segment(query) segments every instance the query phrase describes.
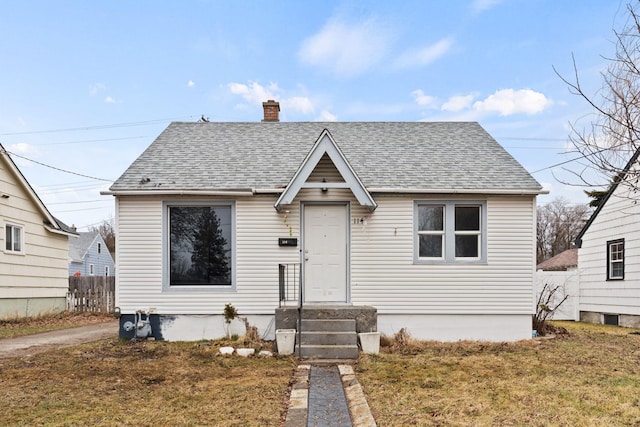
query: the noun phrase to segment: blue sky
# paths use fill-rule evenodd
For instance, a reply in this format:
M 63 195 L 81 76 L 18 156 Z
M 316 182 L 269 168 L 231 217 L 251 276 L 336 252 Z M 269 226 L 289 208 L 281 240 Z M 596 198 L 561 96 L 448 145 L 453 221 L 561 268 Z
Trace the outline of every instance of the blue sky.
M 577 181 L 564 168 L 581 171 L 579 161 L 548 168 L 578 156 L 567 152 L 570 122 L 588 123 L 591 108 L 581 99 L 571 94 L 552 68 L 571 78 L 573 53 L 586 91 L 594 94 L 600 86 L 600 74 L 614 50 L 612 30 L 624 23 L 626 2 L 589 0 L 578 2 L 550 0 L 387 1 L 102 1 L 0 1 L 0 140 L 53 215 L 82 229 L 114 216 L 114 202 L 110 196 L 100 196 L 171 121 L 195 121 L 203 115 L 213 121 L 260 121 L 263 101 L 276 98 L 281 104 L 281 121 L 477 121 L 551 192 L 539 198 L 539 204 L 561 196 L 573 203 L 587 202 L 581 187 L 562 185 L 561 180 Z

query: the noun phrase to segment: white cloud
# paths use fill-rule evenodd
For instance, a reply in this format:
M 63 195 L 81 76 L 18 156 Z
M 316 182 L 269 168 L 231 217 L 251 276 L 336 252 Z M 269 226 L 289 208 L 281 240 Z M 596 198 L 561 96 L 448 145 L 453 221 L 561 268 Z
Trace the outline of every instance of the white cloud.
M 188 88 L 189 87 L 193 87 L 195 86 L 195 82 L 191 80 L 190 79 L 187 83 Z
M 497 91 L 482 101 L 474 102 L 473 107 L 480 112 L 496 112 L 503 116 L 507 116 L 520 113 L 531 115 L 539 113 L 552 104 L 552 101 L 543 94 L 529 89 L 522 89 L 518 90 L 510 89 L 503 89 Z
M 295 96 L 282 101 L 282 105 L 287 111 L 291 110 L 300 112 L 304 114 L 310 114 L 314 112 L 314 108 L 313 104 L 309 98 L 305 97 L 299 97 Z
M 106 90 L 106 86 L 104 84 L 100 83 L 94 83 L 96 84 L 90 85 L 89 89 L 89 93 L 91 96 L 95 96 L 96 95 L 100 92 Z
M 497 5 L 502 1 L 500 0 L 474 0 L 472 4 L 472 9 L 476 12 L 482 12 L 491 8 L 492 8 Z
M 109 103 L 116 103 L 115 99 L 113 97 L 109 96 L 107 96 L 106 98 L 105 96 L 104 102 Z
M 333 114 L 326 110 L 322 110 L 319 116 L 316 121 L 325 122 L 336 122 L 337 120 L 337 116 Z
M 475 94 L 469 94 L 467 95 L 459 95 L 450 97 L 442 106 L 441 108 L 443 111 L 458 112 L 471 107 Z
M 425 95 L 423 91 L 420 89 L 418 89 L 413 91 L 412 90 L 411 95 L 413 96 L 416 103 L 421 106 L 430 107 L 434 106 L 435 102 L 436 102 L 436 98 L 431 96 Z
M 250 82 L 248 85 L 234 82 L 227 85 L 231 93 L 242 96 L 246 101 L 252 104 L 257 104 L 261 105 L 261 103 L 271 99 L 277 100 L 278 96 L 277 95 L 280 91 L 276 83 L 271 83 L 269 87 L 265 87 L 256 82 Z
M 10 144 L 8 151 L 17 153 L 18 154 L 31 155 L 36 154 L 38 153 L 38 149 L 34 146 L 26 143 L 18 143 L 14 144 Z
M 362 22 L 345 22 L 340 19 L 332 19 L 316 34 L 303 41 L 298 53 L 299 58 L 306 64 L 318 67 L 327 68 L 337 75 L 350 76 L 360 74 L 381 61 L 389 50 L 391 43 L 391 35 L 376 19 L 372 18 Z
M 423 48 L 411 50 L 404 53 L 395 61 L 395 66 L 399 68 L 404 68 L 414 66 L 422 66 L 430 64 L 444 55 L 450 50 L 453 45 L 453 39 L 449 38 L 445 38 L 429 46 Z

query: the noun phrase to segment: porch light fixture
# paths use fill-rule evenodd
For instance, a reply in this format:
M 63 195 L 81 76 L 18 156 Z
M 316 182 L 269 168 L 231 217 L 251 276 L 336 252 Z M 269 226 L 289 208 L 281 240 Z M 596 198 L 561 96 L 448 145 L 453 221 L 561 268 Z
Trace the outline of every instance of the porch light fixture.
M 328 190 L 329 189 L 325 186 L 324 185 L 321 189 L 322 192 L 327 192 Z M 328 182 L 327 181 L 326 178 L 323 178 L 322 181 L 324 183 Z

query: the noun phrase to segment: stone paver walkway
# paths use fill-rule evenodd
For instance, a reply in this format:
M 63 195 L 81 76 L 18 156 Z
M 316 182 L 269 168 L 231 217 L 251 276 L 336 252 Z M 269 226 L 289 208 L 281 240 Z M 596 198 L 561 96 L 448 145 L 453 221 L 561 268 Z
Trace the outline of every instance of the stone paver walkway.
M 295 372 L 285 427 L 375 427 L 376 423 L 371 413 L 362 389 L 355 376 L 352 366 L 348 365 L 315 366 L 309 365 L 299 365 Z

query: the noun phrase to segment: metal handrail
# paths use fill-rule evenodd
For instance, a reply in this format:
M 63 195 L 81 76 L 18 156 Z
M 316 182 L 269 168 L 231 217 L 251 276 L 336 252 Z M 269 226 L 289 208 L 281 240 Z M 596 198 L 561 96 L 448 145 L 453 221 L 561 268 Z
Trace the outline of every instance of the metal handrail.
M 298 357 L 301 358 L 301 342 L 302 320 L 303 296 L 303 284 L 302 265 L 301 268 L 299 277 L 298 308 Z
M 290 263 L 286 264 L 278 264 L 279 274 L 279 307 L 282 307 L 287 301 L 295 301 L 298 291 L 296 287 L 300 287 L 300 263 Z

